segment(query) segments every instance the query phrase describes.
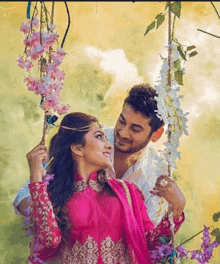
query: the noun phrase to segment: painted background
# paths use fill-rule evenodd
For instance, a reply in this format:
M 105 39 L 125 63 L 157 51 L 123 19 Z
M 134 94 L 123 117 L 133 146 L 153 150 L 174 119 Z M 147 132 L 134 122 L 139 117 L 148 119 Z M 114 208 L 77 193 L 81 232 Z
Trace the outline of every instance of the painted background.
M 114 126 L 128 89 L 135 84 L 146 82 L 154 85 L 158 77 L 161 64 L 160 54 L 165 55 L 165 47 L 167 43 L 167 23 L 163 23 L 158 30 L 153 30 L 144 37 L 144 33 L 147 27 L 154 19 L 156 15 L 164 11 L 165 2 L 68 2 L 71 16 L 71 27 L 64 46 L 65 50 L 68 54 L 65 58 L 61 68 L 67 72 L 62 93 L 62 101 L 71 105 L 71 111 L 81 111 L 95 115 L 104 124 Z M 198 55 L 189 59 L 185 65 L 184 86 L 181 86 L 181 94 L 185 95 L 182 101 L 182 109 L 191 113 L 188 117 L 189 136 L 182 136 L 180 149 L 182 160 L 178 161 L 177 182 L 184 192 L 187 200 L 186 209 L 186 222 L 177 235 L 176 242 L 185 239 L 203 229 L 203 224 L 212 225 L 212 215 L 220 209 L 220 179 L 219 175 L 220 167 L 220 120 L 219 116 L 220 108 L 220 56 L 219 39 L 197 31 L 198 28 L 219 35 L 219 20 L 214 10 L 209 2 L 182 2 L 181 19 L 177 19 L 176 24 L 175 35 L 181 44 L 190 45 L 195 45 Z M 23 51 L 23 35 L 20 31 L 20 24 L 26 20 L 26 12 L 27 2 L 0 2 L 0 34 L 1 38 L 0 53 L 0 158 L 0 214 L 1 218 L 0 233 L 0 264 L 7 264 L 25 263 L 25 259 L 29 252 L 28 247 L 29 238 L 24 235 L 22 219 L 13 212 L 12 202 L 15 197 L 16 192 L 29 177 L 25 154 L 41 140 L 43 114 L 39 106 L 40 98 L 27 90 L 23 82 L 24 71 L 16 66 L 16 60 Z M 55 22 L 61 41 L 67 25 L 67 17 L 64 3 L 55 3 Z M 200 238 L 197 238 L 187 244 L 187 249 L 197 249 L 201 243 Z M 214 253 L 214 257 L 210 263 L 219 263 L 219 248 Z M 160 149 L 165 139 L 165 135 L 155 146 Z M 220 2 L 215 2 L 216 7 L 220 11 Z M 57 131 L 53 130 L 49 135 L 48 139 Z M 50 1 L 47 5 L 50 11 Z M 195 263 L 188 260 L 186 263 Z

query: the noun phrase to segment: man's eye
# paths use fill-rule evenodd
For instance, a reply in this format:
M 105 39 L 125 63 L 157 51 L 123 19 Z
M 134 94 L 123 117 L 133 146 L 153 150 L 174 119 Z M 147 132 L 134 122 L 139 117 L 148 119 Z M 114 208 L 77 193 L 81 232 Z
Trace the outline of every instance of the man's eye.
M 119 121 L 121 124 L 125 124 L 125 121 L 119 119 Z
M 132 131 L 136 133 L 140 132 L 140 130 L 133 128 L 132 127 Z

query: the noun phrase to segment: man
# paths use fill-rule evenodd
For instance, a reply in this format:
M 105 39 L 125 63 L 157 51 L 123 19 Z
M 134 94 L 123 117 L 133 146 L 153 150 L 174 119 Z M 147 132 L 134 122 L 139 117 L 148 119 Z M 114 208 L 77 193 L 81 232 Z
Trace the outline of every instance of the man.
M 113 157 L 112 158 L 115 171 L 117 178 L 124 180 L 132 181 L 136 183 L 145 195 L 145 202 L 148 209 L 148 213 L 150 217 L 155 223 L 159 222 L 163 214 L 167 204 L 165 202 L 163 206 L 159 204 L 160 198 L 150 193 L 154 186 L 158 176 L 167 173 L 159 168 L 157 164 L 158 156 L 155 150 L 148 146 L 149 141 L 155 142 L 160 138 L 164 130 L 164 123 L 156 116 L 157 104 L 155 97 L 157 95 L 155 90 L 146 84 L 134 86 L 129 92 L 129 95 L 125 98 L 123 107 L 115 126 L 115 128 L 105 128 L 107 138 L 112 145 L 114 145 Z M 18 191 L 17 196 L 13 203 L 17 214 L 25 214 L 24 210 L 27 205 L 27 201 L 25 198 L 29 197 L 28 182 L 27 181 L 24 186 Z
M 162 162 L 156 151 L 148 144 L 151 142 L 155 142 L 160 138 L 164 131 L 164 122 L 158 118 L 156 114 L 157 108 L 157 102 L 154 98 L 158 95 L 155 90 L 147 84 L 134 85 L 125 99 L 122 110 L 116 123 L 115 128 L 107 128 L 105 129 L 108 141 L 114 146 L 113 155 L 113 161 L 116 177 L 123 180 L 134 181 L 142 191 L 145 197 L 145 203 L 148 209 L 149 217 L 156 223 L 158 223 L 163 215 L 168 204 L 162 200 L 157 196 L 151 195 L 150 190 L 152 190 L 155 184 L 157 177 L 163 174 L 167 174 L 166 166 L 160 167 L 159 166 Z

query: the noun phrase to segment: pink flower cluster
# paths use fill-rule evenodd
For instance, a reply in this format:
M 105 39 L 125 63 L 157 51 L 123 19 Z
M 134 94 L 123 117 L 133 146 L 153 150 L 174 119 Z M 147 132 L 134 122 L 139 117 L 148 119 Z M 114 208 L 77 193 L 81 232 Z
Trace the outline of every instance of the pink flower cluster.
M 40 23 L 36 16 L 31 20 L 27 22 L 23 22 L 20 29 L 25 35 L 24 43 L 25 47 L 25 57 L 19 56 L 17 62 L 17 66 L 23 69 L 29 73 L 34 66 L 34 62 L 37 61 L 40 69 L 42 73 L 42 77 L 38 78 L 30 75 L 24 78 L 24 81 L 29 91 L 33 91 L 36 95 L 41 95 L 43 99 L 41 102 L 42 109 L 46 112 L 56 112 L 61 115 L 67 113 L 70 105 L 65 105 L 61 104 L 60 99 L 60 92 L 63 86 L 63 81 L 65 77 L 65 73 L 59 69 L 60 64 L 62 63 L 64 58 L 67 53 L 62 49 L 58 48 L 55 52 L 52 47 L 58 41 L 59 35 L 53 32 L 55 25 L 47 25 L 47 32 L 43 31 L 44 30 L 39 31 Z

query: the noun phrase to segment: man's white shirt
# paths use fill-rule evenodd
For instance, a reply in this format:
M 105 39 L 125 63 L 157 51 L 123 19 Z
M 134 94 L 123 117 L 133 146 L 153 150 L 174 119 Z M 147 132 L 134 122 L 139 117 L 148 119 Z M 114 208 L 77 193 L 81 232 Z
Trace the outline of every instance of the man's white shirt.
M 155 224 L 159 223 L 167 208 L 168 204 L 165 200 L 163 200 L 157 196 L 151 194 L 150 192 L 153 188 L 157 179 L 160 175 L 164 175 L 167 174 L 165 166 L 161 170 L 158 165 L 162 163 L 161 159 L 157 152 L 151 145 L 150 142 L 143 150 L 141 154 L 135 164 L 129 167 L 129 168 L 122 177 L 121 180 L 126 180 L 131 182 L 135 182 L 144 194 L 145 198 L 145 205 L 147 206 L 148 214 L 150 218 Z M 114 128 L 104 127 L 105 132 L 108 140 L 114 147 Z M 112 161 L 114 161 L 113 156 L 114 158 L 114 149 L 113 147 L 112 156 Z
M 135 164 L 129 167 L 129 168 L 126 172 L 121 179 L 133 182 L 135 182 L 145 195 L 145 203 L 147 207 L 149 216 L 151 220 L 153 220 L 155 224 L 159 223 L 159 222 L 164 214 L 167 207 L 167 202 L 165 201 L 161 204 L 162 200 L 157 196 L 150 194 L 150 190 L 152 190 L 155 184 L 157 177 L 161 175 L 167 173 L 163 170 L 158 168 L 157 162 L 160 158 L 156 150 L 151 147 L 149 143 L 142 152 Z M 13 201 L 14 209 L 16 214 L 21 215 L 17 208 L 21 201 L 26 198 L 30 196 L 28 185 L 30 181 L 27 181 L 18 191 L 15 200 Z M 114 146 L 114 128 L 104 127 L 106 133 L 107 139 Z M 114 148 L 112 154 L 112 162 L 114 155 Z

